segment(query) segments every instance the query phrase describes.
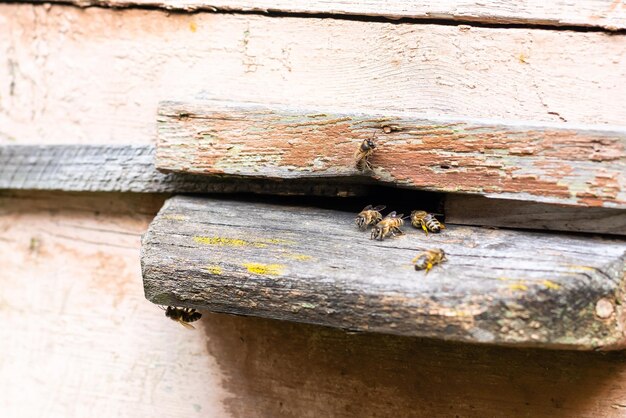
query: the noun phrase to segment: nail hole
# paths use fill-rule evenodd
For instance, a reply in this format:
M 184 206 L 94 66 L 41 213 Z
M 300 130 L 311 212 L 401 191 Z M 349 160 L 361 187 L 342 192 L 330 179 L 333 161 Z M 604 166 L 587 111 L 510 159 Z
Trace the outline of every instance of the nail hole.
M 441 167 L 439 168 L 444 169 L 450 169 L 451 167 L 449 165 L 443 164 L 439 166 Z

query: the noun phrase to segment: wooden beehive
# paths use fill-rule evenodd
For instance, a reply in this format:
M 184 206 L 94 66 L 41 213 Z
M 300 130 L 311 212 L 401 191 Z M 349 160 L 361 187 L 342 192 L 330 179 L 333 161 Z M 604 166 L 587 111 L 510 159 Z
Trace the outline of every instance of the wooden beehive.
M 7 416 L 82 416 L 86 414 L 182 416 L 624 416 L 624 297 L 626 241 L 626 4 L 622 1 L 484 3 L 397 1 L 82 0 L 0 3 L 0 163 L 0 315 L 5 331 L 0 356 L 0 405 Z M 406 213 L 414 208 L 443 213 L 447 230 L 428 236 L 406 224 L 405 235 L 376 242 L 354 226 L 354 214 L 369 203 Z M 154 304 L 198 308 L 204 313 L 194 334 L 166 319 Z M 426 275 L 413 269 L 411 260 L 418 251 L 434 247 L 445 248 L 449 260 Z M 371 138 L 378 144 L 370 171 L 357 169 L 353 154 L 362 140 Z M 616 350 L 606 354 L 579 351 Z

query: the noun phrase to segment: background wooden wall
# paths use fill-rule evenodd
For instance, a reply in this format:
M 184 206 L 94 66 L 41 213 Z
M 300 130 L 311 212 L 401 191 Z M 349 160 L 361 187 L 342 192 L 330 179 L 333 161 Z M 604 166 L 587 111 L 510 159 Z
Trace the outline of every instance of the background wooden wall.
M 355 416 L 474 417 L 497 416 L 560 417 L 626 417 L 626 356 L 621 353 L 579 353 L 464 346 L 417 339 L 361 334 L 267 320 L 206 314 L 193 333 L 164 318 L 163 312 L 144 299 L 139 262 L 140 236 L 167 196 L 146 194 L 21 192 L 0 191 L 0 416 L 5 417 L 294 417 Z M 180 9 L 196 8 L 196 2 L 144 2 L 148 7 L 163 6 L 180 10 L 83 8 L 67 5 L 0 3 L 0 144 L 67 143 L 102 144 L 154 143 L 158 100 L 182 98 L 225 98 L 318 106 L 345 106 L 411 110 L 442 115 L 610 125 L 625 121 L 626 58 L 623 1 L 585 1 L 560 21 L 557 11 L 544 18 L 536 18 L 537 2 L 528 2 L 522 15 L 503 12 L 496 1 L 482 11 L 457 9 L 459 13 L 416 7 L 409 13 L 397 5 L 393 16 L 454 19 L 459 23 L 396 24 L 382 19 L 366 23 L 360 19 L 215 13 L 181 13 Z M 524 23 L 513 28 L 469 25 L 467 21 L 483 19 L 486 12 L 492 23 Z M 590 30 L 558 30 L 544 25 L 581 25 Z M 314 2 L 313 13 L 329 12 L 321 2 Z M 370 7 L 356 13 L 376 14 Z M 255 10 L 268 7 L 260 1 Z

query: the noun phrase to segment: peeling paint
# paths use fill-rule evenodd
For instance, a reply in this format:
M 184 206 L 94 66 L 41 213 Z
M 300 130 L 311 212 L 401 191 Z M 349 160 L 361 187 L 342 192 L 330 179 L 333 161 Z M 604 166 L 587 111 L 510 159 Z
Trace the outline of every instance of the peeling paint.
M 407 116 L 393 117 L 393 129 L 384 129 L 392 125 L 380 120 L 392 118 L 365 114 L 327 115 L 323 113 L 289 111 L 280 107 L 272 110 L 242 105 L 229 110 L 230 116 L 220 106 L 207 104 L 205 108 L 192 108 L 199 116 L 182 121 L 170 116 L 161 123 L 160 135 L 165 137 L 160 150 L 159 167 L 169 169 L 182 166 L 181 162 L 186 160 L 189 172 L 216 173 L 278 178 L 335 177 L 363 176 L 355 169 L 354 153 L 362 139 L 375 137 L 379 147 L 370 159 L 374 169 L 374 180 L 426 190 L 514 196 L 522 200 L 541 201 L 589 206 L 626 205 L 626 132 L 583 129 L 495 124 L 479 121 L 464 122 L 420 119 Z M 179 141 L 178 131 L 200 131 L 221 132 L 218 139 L 197 139 L 192 143 Z M 190 109 L 184 104 L 170 104 L 171 108 L 160 111 L 165 115 L 173 115 Z M 172 138 L 172 145 L 168 145 L 170 135 L 178 135 Z

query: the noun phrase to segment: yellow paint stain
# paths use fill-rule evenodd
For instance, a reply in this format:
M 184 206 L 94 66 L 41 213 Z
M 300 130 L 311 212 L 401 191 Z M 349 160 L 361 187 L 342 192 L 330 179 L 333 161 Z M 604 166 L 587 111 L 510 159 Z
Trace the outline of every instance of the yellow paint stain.
M 295 241 L 283 239 L 262 239 L 258 241 L 251 241 L 242 239 L 228 238 L 226 237 L 194 236 L 193 240 L 199 244 L 220 246 L 235 247 L 243 247 L 248 246 L 258 248 L 266 248 L 268 244 L 277 245 L 290 245 L 295 244 Z
M 192 32 L 196 32 L 197 30 L 197 25 L 195 21 L 190 21 L 189 26 L 189 27 Z
M 291 245 L 295 244 L 295 241 L 291 240 L 281 239 L 277 239 L 271 238 L 273 239 L 263 239 L 260 241 L 266 243 L 270 244 L 274 244 L 278 245 L 282 244 L 287 245 Z
M 299 261 L 309 261 L 313 259 L 313 257 L 309 255 L 304 254 L 292 253 L 286 253 L 282 255 L 286 258 L 287 258 Z
M 558 284 L 549 280 L 543 280 L 542 283 L 546 288 L 554 290 L 557 290 L 561 288 L 561 285 Z
M 181 221 L 186 220 L 187 218 L 186 216 L 178 214 L 169 214 L 163 216 L 163 219 Z
M 222 269 L 220 266 L 214 265 L 209 265 L 204 268 L 210 273 L 216 275 L 221 275 L 222 273 Z
M 518 57 L 519 62 L 522 63 L 527 64 L 528 62 L 528 58 L 524 53 L 520 53 Z
M 218 246 L 237 247 L 252 246 L 258 248 L 265 248 L 267 245 L 263 243 L 247 241 L 247 240 L 219 237 L 195 236 L 194 235 L 193 240 L 197 243 L 205 245 L 213 245 Z
M 509 289 L 516 291 L 527 291 L 528 289 L 529 288 L 525 285 L 520 283 L 517 283 L 509 285 Z
M 596 269 L 592 267 L 587 266 L 577 265 L 567 264 L 566 266 L 570 267 L 574 269 L 584 270 L 589 271 L 595 271 Z
M 243 265 L 250 273 L 262 275 L 280 275 L 283 273 L 285 266 L 278 264 L 272 264 L 250 263 L 244 263 Z

